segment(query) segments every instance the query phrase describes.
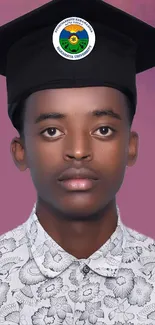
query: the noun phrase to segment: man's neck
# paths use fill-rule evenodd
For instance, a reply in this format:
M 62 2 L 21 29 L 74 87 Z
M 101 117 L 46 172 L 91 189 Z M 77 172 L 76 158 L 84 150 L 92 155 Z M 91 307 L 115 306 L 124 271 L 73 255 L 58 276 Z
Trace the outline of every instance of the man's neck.
M 86 259 L 89 257 L 103 245 L 104 245 L 114 232 L 117 226 L 117 222 L 118 218 L 117 214 L 117 210 L 115 202 L 112 203 L 104 209 L 104 211 L 100 212 L 100 216 L 96 214 L 96 220 L 82 221 L 78 222 L 58 218 L 54 216 L 54 214 L 49 212 L 49 207 L 47 210 L 45 204 L 43 205 L 38 202 L 36 209 L 36 213 L 40 223 L 44 229 L 54 241 L 58 243 L 65 251 L 79 259 Z

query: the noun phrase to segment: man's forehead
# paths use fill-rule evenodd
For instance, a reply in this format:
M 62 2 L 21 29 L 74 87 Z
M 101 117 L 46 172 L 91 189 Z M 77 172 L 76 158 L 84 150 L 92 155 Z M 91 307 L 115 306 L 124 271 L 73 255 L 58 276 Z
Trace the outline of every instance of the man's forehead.
M 109 100 L 117 99 L 121 100 L 125 97 L 123 93 L 115 88 L 103 86 L 98 86 L 94 87 L 85 87 L 73 88 L 53 89 L 47 89 L 38 91 L 33 93 L 27 98 L 26 102 L 40 103 L 39 102 L 43 99 L 46 103 L 50 98 L 53 100 L 61 101 L 65 97 L 68 101 L 73 100 L 74 100 L 74 97 L 78 97 L 79 101 L 80 100 L 79 95 L 84 99 L 89 100 L 91 100 L 95 98 Z
M 118 90 L 113 88 L 107 87 L 88 87 L 84 88 L 58 89 L 41 90 L 30 95 L 26 102 L 27 113 L 31 116 L 38 116 L 38 114 L 47 113 L 53 112 L 63 114 L 64 117 L 71 116 L 79 116 L 79 115 L 91 117 L 96 116 L 94 112 L 103 110 L 108 111 L 113 111 L 114 113 L 125 114 L 124 109 L 126 105 L 125 95 Z

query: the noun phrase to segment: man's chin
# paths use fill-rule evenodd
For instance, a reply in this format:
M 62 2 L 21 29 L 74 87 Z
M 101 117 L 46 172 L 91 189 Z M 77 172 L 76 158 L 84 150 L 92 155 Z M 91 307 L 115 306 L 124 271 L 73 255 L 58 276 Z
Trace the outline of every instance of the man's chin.
M 57 208 L 57 213 L 64 219 L 75 221 L 81 221 L 96 220 L 101 217 L 101 215 L 102 207 L 97 205 L 96 202 L 93 202 L 87 201 L 86 200 L 82 202 L 75 202 L 75 201 L 68 203 L 70 202 L 65 202 L 65 204 L 61 205 Z

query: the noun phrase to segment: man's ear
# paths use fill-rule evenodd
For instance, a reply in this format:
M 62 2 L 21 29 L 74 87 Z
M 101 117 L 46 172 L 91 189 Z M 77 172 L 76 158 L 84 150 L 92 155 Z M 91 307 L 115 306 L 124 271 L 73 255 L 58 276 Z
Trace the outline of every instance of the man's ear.
M 135 131 L 131 131 L 130 136 L 129 144 L 128 157 L 128 161 L 127 166 L 132 166 L 136 163 L 138 155 L 139 140 L 139 136 L 138 135 Z
M 24 171 L 28 168 L 26 158 L 26 154 L 24 145 L 24 141 L 20 138 L 16 137 L 12 140 L 10 147 L 11 154 L 14 162 L 16 166 L 20 171 Z

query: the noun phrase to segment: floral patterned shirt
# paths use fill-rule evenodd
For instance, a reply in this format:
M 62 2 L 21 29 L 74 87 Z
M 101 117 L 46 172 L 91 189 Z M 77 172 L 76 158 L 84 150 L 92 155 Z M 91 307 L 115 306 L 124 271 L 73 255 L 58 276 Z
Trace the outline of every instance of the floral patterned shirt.
M 154 240 L 126 227 L 121 221 L 119 210 L 117 206 L 118 216 L 118 223 L 115 231 L 107 242 L 97 251 L 87 259 L 78 259 L 68 253 L 53 240 L 45 231 L 39 222 L 36 213 L 36 203 L 29 218 L 25 223 L 8 232 L 0 237 L 0 324 L 5 325 L 84 325 L 92 324 L 101 325 L 155 325 L 155 242 Z

